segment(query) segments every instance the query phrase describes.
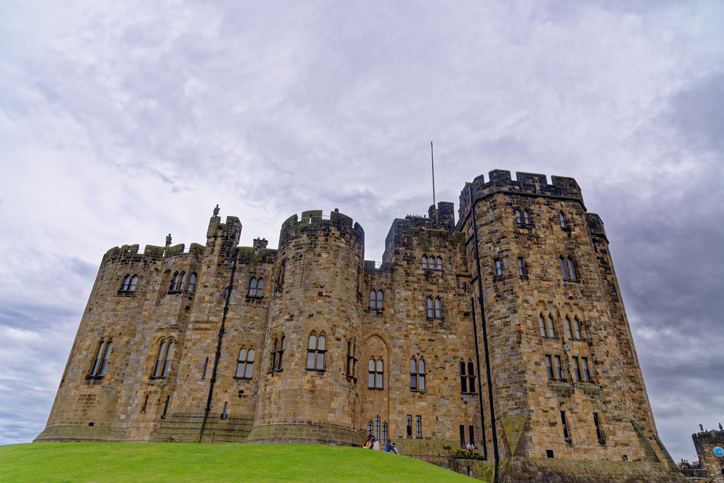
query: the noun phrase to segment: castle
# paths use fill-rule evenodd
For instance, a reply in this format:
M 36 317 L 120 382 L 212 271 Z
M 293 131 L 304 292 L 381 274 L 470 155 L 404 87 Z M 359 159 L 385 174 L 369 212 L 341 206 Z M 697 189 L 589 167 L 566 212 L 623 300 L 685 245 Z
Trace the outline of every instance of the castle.
M 571 178 L 522 173 L 495 170 L 463 186 L 456 223 L 453 203 L 441 202 L 424 217 L 410 216 L 392 221 L 381 265 L 364 260 L 364 230 L 340 212 L 307 211 L 282 223 L 278 250 L 257 238 L 251 247 L 238 247 L 242 225 L 233 215 L 223 223 L 216 208 L 208 226 L 205 245 L 146 246 L 141 254 L 136 244 L 113 248 L 104 255 L 45 429 L 35 441 L 126 441 L 303 442 L 359 446 L 367 434 L 394 440 L 401 453 L 497 481 L 680 481 L 683 477 L 659 440 L 600 217 L 587 211 L 577 182 Z M 484 459 L 454 459 L 455 451 L 472 441 Z

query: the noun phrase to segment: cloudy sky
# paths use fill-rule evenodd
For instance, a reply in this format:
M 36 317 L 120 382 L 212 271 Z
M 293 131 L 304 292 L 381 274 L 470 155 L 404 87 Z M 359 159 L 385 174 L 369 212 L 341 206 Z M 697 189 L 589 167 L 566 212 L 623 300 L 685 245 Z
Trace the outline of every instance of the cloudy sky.
M 145 1 L 103 2 L 3 0 L 0 9 L 0 297 L 0 444 L 29 442 L 43 430 L 101 257 L 109 248 L 128 243 L 161 245 L 169 232 L 176 243 L 204 242 L 207 219 L 218 202 L 222 216 L 237 215 L 243 223 L 242 246 L 261 236 L 276 248 L 280 224 L 289 216 L 307 209 L 339 210 L 359 221 L 366 231 L 367 258 L 380 261 L 385 236 L 393 218 L 426 213 L 431 201 L 429 143 L 435 141 L 437 199 L 457 202 L 464 183 L 495 168 L 576 177 L 589 210 L 603 217 L 660 435 L 674 457 L 693 459 L 692 432 L 724 421 L 724 250 L 724 3 L 720 1 L 463 1 L 267 2 Z

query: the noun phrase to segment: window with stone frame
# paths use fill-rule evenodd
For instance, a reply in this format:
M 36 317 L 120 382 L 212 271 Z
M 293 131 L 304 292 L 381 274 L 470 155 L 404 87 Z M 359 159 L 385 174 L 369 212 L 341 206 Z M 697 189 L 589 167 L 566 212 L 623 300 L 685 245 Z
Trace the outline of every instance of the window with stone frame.
M 99 378 L 104 376 L 113 343 L 112 340 L 102 340 L 99 344 L 96 354 L 91 372 L 89 377 L 97 377 Z
M 438 270 L 442 270 L 443 268 L 443 262 L 441 257 L 437 257 L 436 260 L 436 269 Z
M 563 212 L 559 212 L 559 216 L 560 224 L 562 229 L 567 229 L 568 227 L 567 223 L 566 218 Z
M 554 357 L 555 373 L 559 381 L 565 381 L 566 379 L 563 370 L 561 361 L 561 357 L 559 355 L 555 355 Z
M 348 341 L 347 350 L 346 375 L 348 379 L 352 379 L 356 380 L 354 377 L 355 372 L 355 368 L 357 360 L 354 355 L 355 353 L 355 345 L 354 341 L 350 340 Z
M 248 295 L 250 297 L 261 298 L 263 293 L 264 280 L 260 277 L 261 278 L 252 277 L 250 281 Z
M 175 272 L 173 275 L 171 284 L 169 288 L 169 292 L 176 292 L 180 289 L 178 289 L 179 283 L 179 273 Z
M 196 273 L 192 273 L 189 278 L 189 281 L 187 289 L 188 292 L 194 292 L 195 290 L 196 285 L 197 275 Z
M 172 359 L 175 342 L 172 338 L 167 339 L 163 338 L 159 340 L 159 347 L 157 353 L 156 362 L 152 377 L 153 379 L 162 378 L 166 378 L 167 376 L 170 365 Z
M 427 302 L 427 318 L 437 318 L 437 319 L 441 318 L 441 301 L 439 297 L 436 297 L 434 300 L 432 297 L 428 297 Z
M 559 262 L 563 280 L 568 281 L 574 281 L 574 282 L 578 280 L 575 267 L 575 264 L 572 257 L 564 257 L 559 257 Z
M 554 338 L 556 337 L 556 333 L 552 316 L 549 314 L 547 317 L 547 327 L 548 337 L 550 338 Z
M 383 298 L 384 296 L 382 290 L 376 291 L 374 289 L 370 291 L 370 302 L 369 307 L 372 309 L 383 309 Z
M 426 390 L 426 382 L 425 363 L 424 359 L 420 358 L 419 360 L 412 358 L 410 362 L 410 386 L 411 390 L 424 391 Z
M 422 426 L 421 417 L 422 416 L 418 415 L 416 417 L 416 424 L 417 428 L 416 434 L 416 438 L 422 438 Z
M 240 379 L 250 380 L 252 377 L 253 365 L 255 357 L 255 350 L 251 349 L 241 348 L 239 354 L 237 361 L 237 368 L 235 378 Z
M 422 260 L 422 267 L 423 269 L 427 269 L 428 267 L 428 260 L 427 256 L 423 255 Z
M 282 370 L 283 358 L 285 347 L 286 340 L 284 335 L 282 335 L 274 338 L 272 342 L 272 350 L 270 356 L 270 367 L 269 372 L 277 372 Z
M 539 328 L 541 337 L 547 337 L 547 333 L 546 329 L 545 320 L 542 314 L 539 314 L 538 320 L 539 322 Z
M 552 356 L 550 355 L 544 355 L 547 373 L 549 380 L 554 380 L 556 379 L 552 364 Z
M 464 361 L 460 361 L 460 368 L 461 390 L 462 394 L 472 394 L 476 393 L 476 384 L 475 367 L 472 361 L 470 361 L 466 364 Z
M 525 266 L 523 258 L 519 257 L 517 260 L 518 264 L 519 274 L 519 276 L 524 277 L 526 276 L 526 273 Z
M 519 224 L 526 225 L 530 224 L 530 218 L 529 213 L 527 209 L 515 209 L 516 222 Z
M 130 276 L 132 275 L 126 275 L 122 284 L 121 291 L 126 292 L 131 292 L 135 291 L 138 279 L 137 275 Z
M 580 382 L 583 381 L 582 376 L 581 370 L 579 362 L 579 358 L 577 356 L 573 356 L 571 359 L 575 379 Z
M 412 438 L 412 417 L 411 415 L 407 415 L 406 420 L 407 418 L 406 424 L 407 422 L 406 427 L 407 429 L 406 434 L 407 438 Z
M 573 324 L 573 329 L 574 339 L 579 340 L 583 339 L 583 337 L 580 324 L 577 317 L 575 315 L 572 322 Z
M 384 364 L 382 359 L 374 360 L 376 359 L 370 359 L 368 366 L 368 389 L 383 389 L 383 384 Z
M 318 337 L 313 331 L 309 338 L 307 360 L 307 365 L 306 369 L 309 370 L 324 372 L 324 362 L 326 350 L 326 336 L 322 332 Z
M 589 368 L 588 357 L 581 357 L 581 367 L 583 374 L 583 380 L 586 382 L 593 382 L 591 378 L 591 374 Z
M 495 272 L 495 276 L 501 276 L 502 274 L 502 261 L 498 259 L 499 260 L 494 260 Z

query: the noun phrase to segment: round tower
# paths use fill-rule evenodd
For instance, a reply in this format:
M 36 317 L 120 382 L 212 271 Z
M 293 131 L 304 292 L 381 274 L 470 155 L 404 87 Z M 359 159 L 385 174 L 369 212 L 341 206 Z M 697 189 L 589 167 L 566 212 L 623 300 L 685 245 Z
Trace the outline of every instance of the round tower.
M 358 425 L 359 401 L 354 354 L 360 331 L 360 310 L 364 247 L 364 231 L 358 223 L 353 224 L 352 219 L 336 211 L 327 219 L 323 219 L 321 211 L 303 212 L 301 222 L 295 214 L 282 225 L 280 237 L 278 263 L 270 308 L 254 428 L 248 438 L 248 442 L 311 442 L 330 444 L 359 445 L 361 438 Z

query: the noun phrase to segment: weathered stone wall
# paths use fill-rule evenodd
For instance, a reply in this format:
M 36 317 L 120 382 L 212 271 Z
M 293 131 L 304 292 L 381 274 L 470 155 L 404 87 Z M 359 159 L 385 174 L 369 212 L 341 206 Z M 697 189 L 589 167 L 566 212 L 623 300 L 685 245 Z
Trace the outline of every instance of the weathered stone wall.
M 238 247 L 242 225 L 236 217 L 211 217 L 204 245 L 161 247 L 147 246 L 141 255 L 136 244 L 112 249 L 103 257 L 47 426 L 37 441 L 134 441 L 297 442 L 361 445 L 369 429 L 396 442 L 399 452 L 479 478 L 492 480 L 495 448 L 500 459 L 502 481 L 678 481 L 680 474 L 659 441 L 618 286 L 602 221 L 587 211 L 574 179 L 522 173 L 512 180 L 509 172 L 497 170 L 464 186 L 457 225 L 452 202 L 430 207 L 427 217 L 412 216 L 394 220 L 386 239 L 382 265 L 364 261 L 364 231 L 352 219 L 335 211 L 327 218 L 318 210 L 291 217 L 282 225 L 278 251 L 266 248 L 266 240 L 255 240 L 252 247 Z M 92 374 L 100 344 L 114 342 L 104 375 Z M 173 342 L 166 375 L 154 375 L 162 342 Z M 460 447 L 472 440 L 484 459 L 453 459 Z M 545 355 L 561 361 L 561 375 L 548 376 Z M 138 276 L 136 290 L 121 290 L 125 276 Z M 325 347 L 308 348 L 311 335 L 326 337 Z M 575 372 L 574 361 L 589 363 L 590 377 Z M 175 274 L 186 273 L 185 285 L 173 291 L 172 282 Z M 324 358 L 323 365 L 307 363 L 309 354 Z M 252 290 L 251 281 L 264 280 L 263 289 Z M 559 258 L 566 260 L 566 276 L 560 269 Z M 192 273 L 196 275 L 195 288 L 187 286 Z M 239 359 L 253 349 L 255 358 Z M 541 334 L 539 318 L 544 318 L 545 334 Z M 548 332 L 549 317 L 555 333 Z
M 724 453 L 724 431 L 705 431 L 693 434 L 692 436 L 699 460 L 700 466 L 707 470 L 710 480 L 717 483 L 724 482 L 724 455 L 717 455 L 714 450 L 718 448 L 717 453 Z

